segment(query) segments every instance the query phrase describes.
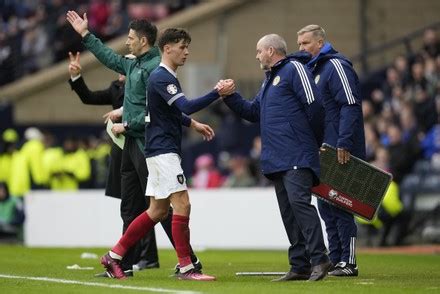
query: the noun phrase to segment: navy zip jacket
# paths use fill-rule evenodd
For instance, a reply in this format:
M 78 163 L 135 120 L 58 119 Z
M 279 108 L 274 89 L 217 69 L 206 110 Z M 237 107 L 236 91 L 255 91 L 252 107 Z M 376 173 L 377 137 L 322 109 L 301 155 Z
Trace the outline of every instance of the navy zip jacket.
M 314 184 L 319 183 L 319 171 L 320 173 L 317 132 L 319 134 L 319 121 L 322 109 L 321 104 L 317 102 L 318 91 L 313 81 L 312 75 L 302 63 L 309 54 L 302 52 L 289 56 L 275 64 L 270 71 L 266 71 L 266 77 L 257 96 L 251 101 L 245 100 L 237 92 L 224 99 L 226 105 L 243 118 L 252 122 L 260 122 L 262 146 L 261 159 L 261 166 L 263 174 L 270 177 L 274 173 L 301 168 L 310 168 L 315 175 Z
M 341 148 L 362 159 L 365 159 L 365 142 L 362 109 L 358 77 L 352 66 L 352 63 L 345 57 L 332 48 L 331 43 L 325 43 L 319 54 L 311 59 L 307 64 L 308 67 L 312 72 L 325 109 L 325 121 L 324 142 L 336 147 Z

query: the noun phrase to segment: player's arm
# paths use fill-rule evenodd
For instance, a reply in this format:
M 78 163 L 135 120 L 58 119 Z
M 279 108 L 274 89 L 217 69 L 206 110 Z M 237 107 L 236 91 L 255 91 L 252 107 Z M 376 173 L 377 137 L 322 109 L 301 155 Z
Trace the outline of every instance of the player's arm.
M 170 105 L 175 105 L 179 110 L 188 115 L 198 111 L 208 106 L 213 102 L 217 100 L 220 96 L 217 90 L 213 90 L 205 95 L 200 97 L 189 100 L 189 99 L 185 97 L 184 93 L 182 92 L 176 95 L 166 102 Z
M 303 104 L 305 109 L 311 126 L 317 140 L 318 145 L 322 145 L 321 144 L 323 140 L 324 130 L 324 118 L 325 112 L 319 96 L 319 91 L 316 86 L 313 80 L 312 74 L 299 62 L 293 60 L 292 80 L 292 84 L 293 90 L 300 99 Z
M 219 98 L 220 96 L 217 90 L 213 90 L 205 95 L 191 100 L 186 97 L 176 80 L 169 79 L 152 75 L 150 76 L 149 85 L 154 91 L 156 93 L 165 100 L 168 105 L 177 107 L 180 111 L 187 115 L 189 115 L 202 109 L 206 107 Z
M 336 100 L 340 107 L 339 136 L 336 147 L 351 151 L 353 148 L 353 139 L 355 128 L 357 121 L 362 115 L 361 100 L 358 92 L 357 77 L 352 67 L 337 59 L 331 59 L 332 67 L 332 71 L 330 75 L 329 86 L 329 90 L 332 96 Z
M 190 127 L 192 122 L 192 119 L 188 116 L 186 114 L 182 113 L 182 115 L 181 124 L 186 127 Z

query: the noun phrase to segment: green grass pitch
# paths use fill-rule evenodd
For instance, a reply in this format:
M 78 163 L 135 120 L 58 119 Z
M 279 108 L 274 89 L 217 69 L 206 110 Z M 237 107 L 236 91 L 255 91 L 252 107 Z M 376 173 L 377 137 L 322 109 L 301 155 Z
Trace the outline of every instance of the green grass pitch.
M 123 281 L 92 277 L 96 273 L 102 271 L 98 259 L 80 259 L 81 252 L 97 253 L 100 257 L 106 250 L 101 248 L 85 249 L 75 249 L 59 248 L 55 249 L 27 248 L 22 246 L 0 245 L 0 293 L 146 293 L 303 293 L 415 293 L 440 293 L 440 255 L 358 254 L 360 276 L 355 278 L 343 278 L 329 277 L 319 282 L 291 282 L 277 283 L 269 282 L 273 277 L 236 277 L 235 272 L 258 271 L 280 272 L 288 270 L 287 253 L 283 251 L 239 251 L 211 250 L 199 252 L 198 256 L 202 260 L 205 272 L 217 276 L 217 282 L 198 282 L 180 281 L 170 277 L 177 259 L 173 250 L 160 250 L 160 260 L 161 268 L 136 272 L 134 277 Z M 83 267 L 94 267 L 94 270 L 67 270 L 66 266 L 77 264 Z M 45 280 L 30 280 L 31 277 L 48 278 Z

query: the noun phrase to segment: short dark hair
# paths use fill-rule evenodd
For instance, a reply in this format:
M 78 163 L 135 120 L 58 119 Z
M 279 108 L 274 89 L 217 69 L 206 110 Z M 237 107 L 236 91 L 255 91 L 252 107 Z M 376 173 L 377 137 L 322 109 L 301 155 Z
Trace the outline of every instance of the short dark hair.
M 157 28 L 155 25 L 144 19 L 138 19 L 130 22 L 129 27 L 129 29 L 131 29 L 135 31 L 137 36 L 140 38 L 142 37 L 146 37 L 147 41 L 150 46 L 154 46 L 157 36 Z
M 175 44 L 178 43 L 182 40 L 186 43 L 189 44 L 191 41 L 191 37 L 189 33 L 185 30 L 180 28 L 169 28 L 165 30 L 161 33 L 161 34 L 158 41 L 158 45 L 161 51 L 163 52 L 164 46 L 171 43 Z

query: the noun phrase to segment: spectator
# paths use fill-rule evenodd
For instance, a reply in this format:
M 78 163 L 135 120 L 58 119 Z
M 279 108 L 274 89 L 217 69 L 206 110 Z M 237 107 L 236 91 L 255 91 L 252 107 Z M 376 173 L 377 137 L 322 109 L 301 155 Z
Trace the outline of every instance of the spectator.
M 375 115 L 373 105 L 371 101 L 366 99 L 362 101 L 362 109 L 364 122 L 367 122 L 373 120 Z
M 250 187 L 256 185 L 256 181 L 252 176 L 250 172 L 249 166 L 249 162 L 247 158 L 241 155 L 233 155 L 229 162 L 229 167 L 230 173 L 227 177 L 222 187 Z
M 35 25 L 35 26 L 26 31 L 23 37 L 22 47 L 23 67 L 23 73 L 26 74 L 32 73 L 37 71 L 41 68 L 43 68 L 51 63 L 52 54 L 48 47 L 48 37 L 46 33 L 41 25 Z
M 408 83 L 410 79 L 410 75 L 409 71 L 408 60 L 404 55 L 399 55 L 394 59 L 393 66 L 393 67 L 397 70 L 402 86 L 406 86 Z
M 223 177 L 215 166 L 214 157 L 210 154 L 203 154 L 198 157 L 195 162 L 195 172 L 192 178 L 192 186 L 195 188 L 217 188 L 221 186 L 223 182 Z
M 114 38 L 125 33 L 128 25 L 128 19 L 125 13 L 121 14 L 122 5 L 120 0 L 112 0 L 110 4 L 110 13 L 107 22 L 102 31 L 104 41 L 105 40 L 109 40 Z
M 261 168 L 260 160 L 262 144 L 261 146 L 261 138 L 262 137 L 258 136 L 254 138 L 253 143 L 252 149 L 250 151 L 250 157 L 249 166 L 252 177 L 255 179 L 257 187 L 258 186 L 267 186 L 271 185 L 271 183 L 269 179 L 263 175 Z
M 423 39 L 423 53 L 425 53 L 429 56 L 431 57 L 435 57 L 439 55 L 440 53 L 440 41 L 435 30 L 431 28 L 432 29 L 428 29 L 424 32 Z
M 50 188 L 54 190 L 77 190 L 81 182 L 87 181 L 90 177 L 91 170 L 90 161 L 85 150 L 78 148 L 78 140 L 72 137 L 69 137 L 64 140 L 63 145 L 64 152 L 61 160 L 52 163 L 54 164 L 52 169 L 53 171 L 50 177 Z
M 18 237 L 22 225 L 24 221 L 24 217 L 23 204 L 15 197 L 11 197 L 6 182 L 0 182 L 0 239 L 13 237 Z
M 14 129 L 6 129 L 2 134 L 0 149 L 0 181 L 8 183 L 10 179 L 11 175 L 11 169 L 13 153 L 16 151 L 17 147 L 18 139 L 18 135 Z
M 387 100 L 391 98 L 392 96 L 392 89 L 397 86 L 401 86 L 401 79 L 397 70 L 393 67 L 389 67 L 386 71 L 386 79 L 382 85 L 382 91 L 384 94 Z
M 89 5 L 88 11 L 89 27 L 92 32 L 99 38 L 103 38 L 104 34 L 104 30 L 108 20 L 110 16 L 111 11 L 110 4 L 105 0 L 91 0 L 90 7 Z
M 366 161 L 370 161 L 374 159 L 375 158 L 376 150 L 380 145 L 380 142 L 376 131 L 374 128 L 373 124 L 369 122 L 365 122 L 364 127 L 365 134 L 366 152 Z
M 423 156 L 428 159 L 429 159 L 433 158 L 436 154 L 439 155 L 440 153 L 440 124 L 437 124 L 429 130 L 427 134 L 426 134 L 421 142 L 421 147 L 423 151 Z
M 390 158 L 390 170 L 393 175 L 394 181 L 399 184 L 405 175 L 410 172 L 417 158 L 418 151 L 418 147 L 411 144 L 403 143 L 402 132 L 398 125 L 392 123 L 387 129 L 387 134 L 389 139 L 389 143 L 388 147 Z

